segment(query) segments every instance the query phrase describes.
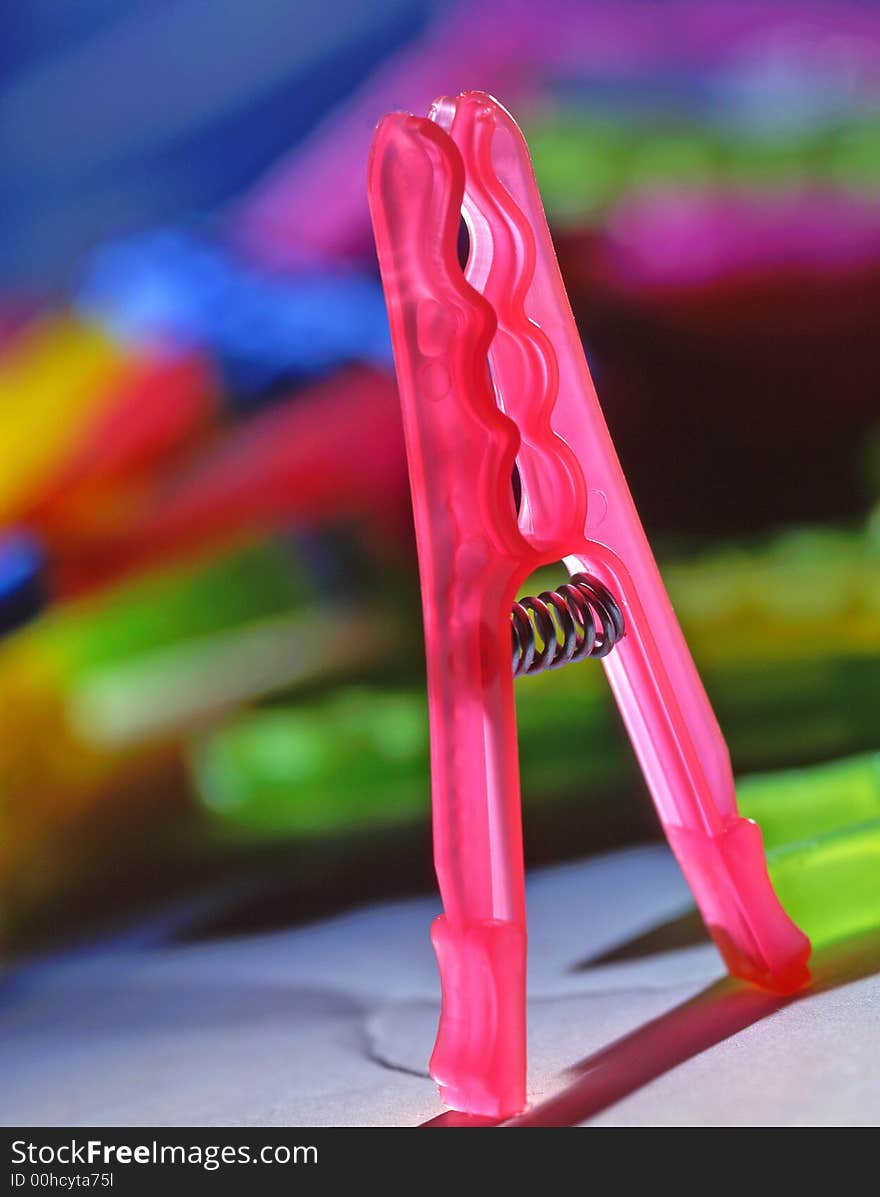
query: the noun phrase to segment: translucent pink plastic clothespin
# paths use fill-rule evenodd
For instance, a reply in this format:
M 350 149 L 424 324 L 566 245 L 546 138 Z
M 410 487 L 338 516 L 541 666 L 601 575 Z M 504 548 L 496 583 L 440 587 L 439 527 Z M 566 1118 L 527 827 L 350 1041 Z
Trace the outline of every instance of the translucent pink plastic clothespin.
M 379 123 L 369 166 L 369 201 L 391 325 L 408 454 L 422 585 L 430 706 L 435 864 L 445 911 L 431 929 L 441 974 L 442 1013 L 430 1069 L 448 1106 L 498 1118 L 525 1105 L 525 907 L 513 676 L 591 656 L 601 657 L 668 839 L 729 971 L 778 993 L 790 993 L 808 982 L 809 941 L 787 916 L 770 885 L 758 825 L 739 816 L 727 749 L 662 583 L 602 416 L 560 274 L 524 138 L 505 108 L 486 94 L 475 92 L 436 101 L 427 118 L 394 112 Z M 516 591 L 537 567 L 561 559 L 573 577 L 557 590 L 515 605 Z M 463 272 L 456 253 L 462 214 L 470 236 L 470 255 Z M 518 512 L 511 482 L 515 466 L 522 485 Z

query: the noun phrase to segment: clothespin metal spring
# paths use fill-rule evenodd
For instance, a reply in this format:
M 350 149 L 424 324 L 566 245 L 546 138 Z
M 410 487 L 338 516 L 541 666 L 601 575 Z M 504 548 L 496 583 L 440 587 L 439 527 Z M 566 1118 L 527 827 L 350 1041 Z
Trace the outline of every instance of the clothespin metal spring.
M 556 590 L 522 598 L 514 603 L 511 614 L 514 678 L 531 675 L 588 659 L 601 659 L 609 654 L 625 633 L 623 614 L 611 592 L 596 579 L 585 573 L 578 573 Z

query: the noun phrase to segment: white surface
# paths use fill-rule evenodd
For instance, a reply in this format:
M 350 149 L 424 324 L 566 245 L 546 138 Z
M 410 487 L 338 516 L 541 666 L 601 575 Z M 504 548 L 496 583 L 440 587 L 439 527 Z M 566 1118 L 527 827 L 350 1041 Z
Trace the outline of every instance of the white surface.
M 290 932 L 182 946 L 130 947 L 43 964 L 6 977 L 0 987 L 0 1123 L 7 1125 L 416 1125 L 443 1112 L 426 1070 L 438 1014 L 438 983 L 427 931 L 438 904 L 424 900 L 365 909 Z M 530 878 L 530 1113 L 524 1121 L 577 1121 L 586 1109 L 596 1125 L 880 1123 L 880 980 L 861 967 L 784 1007 L 744 987 L 720 983 L 723 968 L 710 944 L 581 971 L 572 966 L 682 914 L 691 904 L 684 884 L 667 850 L 651 846 L 537 873 Z

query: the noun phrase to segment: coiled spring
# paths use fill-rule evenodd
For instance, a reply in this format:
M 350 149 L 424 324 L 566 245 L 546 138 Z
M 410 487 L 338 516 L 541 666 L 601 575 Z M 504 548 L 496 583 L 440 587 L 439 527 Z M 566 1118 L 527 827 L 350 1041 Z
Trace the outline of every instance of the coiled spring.
M 514 603 L 511 615 L 514 677 L 534 674 L 590 658 L 601 658 L 607 655 L 625 634 L 623 615 L 615 599 L 603 585 L 589 575 L 582 573 L 573 576 L 568 583 L 555 590 L 524 598 Z

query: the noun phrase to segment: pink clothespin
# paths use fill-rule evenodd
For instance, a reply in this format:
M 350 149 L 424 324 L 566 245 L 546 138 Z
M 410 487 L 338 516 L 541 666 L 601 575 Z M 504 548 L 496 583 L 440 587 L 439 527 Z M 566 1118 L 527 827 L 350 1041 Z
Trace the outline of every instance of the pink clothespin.
M 431 929 L 441 973 L 442 1013 L 431 1068 L 447 1105 L 473 1113 L 503 1118 L 525 1105 L 525 906 L 513 675 L 600 656 L 672 848 L 729 971 L 778 993 L 790 993 L 808 982 L 809 941 L 786 915 L 770 884 L 758 825 L 739 816 L 727 749 L 657 570 L 599 407 L 554 252 L 524 138 L 510 115 L 489 95 L 473 92 L 436 101 L 427 118 L 394 112 L 379 123 L 368 168 L 370 206 L 390 319 L 405 428 L 422 584 L 430 706 L 435 864 L 445 911 Z M 563 559 L 572 579 L 557 590 L 514 605 L 516 591 L 537 567 Z M 463 272 L 456 256 L 461 214 L 470 235 L 470 254 Z M 522 484 L 518 513 L 511 482 L 515 465 Z

